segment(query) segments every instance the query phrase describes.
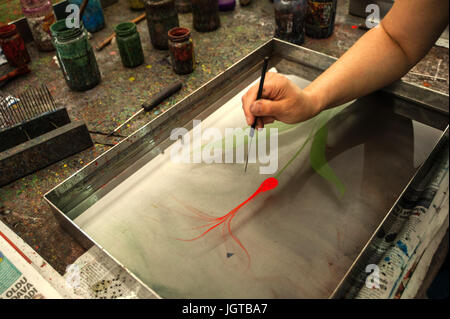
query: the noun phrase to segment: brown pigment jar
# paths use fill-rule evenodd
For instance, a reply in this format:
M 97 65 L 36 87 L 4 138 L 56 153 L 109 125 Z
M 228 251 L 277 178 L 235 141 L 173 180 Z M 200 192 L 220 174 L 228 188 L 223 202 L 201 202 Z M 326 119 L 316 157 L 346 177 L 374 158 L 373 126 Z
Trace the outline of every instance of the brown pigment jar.
M 180 74 L 188 74 L 194 71 L 195 65 L 195 61 L 194 48 L 190 30 L 187 28 L 180 27 L 176 27 L 169 30 L 168 35 L 168 42 L 172 65 L 175 73 Z

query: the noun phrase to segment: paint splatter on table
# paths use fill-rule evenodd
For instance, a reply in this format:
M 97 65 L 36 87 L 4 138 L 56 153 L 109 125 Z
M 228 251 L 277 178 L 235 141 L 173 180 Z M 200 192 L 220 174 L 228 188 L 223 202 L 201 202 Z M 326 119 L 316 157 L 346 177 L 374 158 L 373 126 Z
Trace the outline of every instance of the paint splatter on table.
M 69 90 L 55 61 L 53 53 L 38 52 L 33 43 L 27 44 L 32 60 L 31 73 L 10 83 L 4 90 L 14 94 L 28 87 L 34 87 L 44 83 L 48 86 L 56 101 L 66 106 L 72 119 L 84 121 L 90 130 L 95 131 L 109 132 L 139 109 L 141 104 L 165 86 L 178 79 L 185 83 L 182 91 L 165 102 L 151 114 L 140 115 L 123 130 L 122 134 L 126 135 L 131 133 L 202 85 L 271 38 L 274 30 L 274 23 L 272 3 L 267 0 L 254 0 L 251 5 L 243 8 L 237 7 L 234 12 L 220 13 L 222 27 L 215 32 L 207 33 L 192 32 L 196 57 L 196 70 L 188 75 L 180 76 L 173 73 L 169 60 L 168 51 L 158 51 L 151 47 L 147 26 L 145 20 L 138 25 L 144 51 L 145 63 L 137 68 L 127 69 L 122 66 L 115 41 L 100 52 L 95 52 L 102 76 L 102 82 L 96 87 L 86 92 L 74 92 Z M 58 224 L 47 204 L 42 199 L 43 194 L 74 173 L 110 147 L 99 143 L 94 147 L 66 159 L 8 185 L 0 189 L 0 219 L 18 234 L 59 272 L 63 274 L 67 266 L 80 256 L 84 251 Z M 348 1 L 341 1 L 339 5 L 335 32 L 329 39 L 317 40 L 306 38 L 304 46 L 339 58 L 365 31 L 350 27 L 362 21 L 358 18 L 347 16 Z M 431 74 L 431 78 L 426 77 L 426 81 L 433 89 L 448 93 L 448 50 L 436 47 L 415 67 L 416 73 Z M 114 25 L 125 20 L 130 20 L 141 13 L 128 10 L 126 1 L 120 0 L 118 3 L 104 9 L 107 25 L 105 29 L 93 35 L 91 42 L 94 46 L 111 34 Z M 180 26 L 192 28 L 192 14 L 179 14 Z M 100 135 L 91 135 L 96 142 L 117 144 L 118 138 L 107 139 Z M 423 86 L 424 78 L 412 74 L 407 76 L 409 81 Z M 0 73 L 4 72 L 7 66 L 1 66 Z M 446 78 L 446 82 L 436 78 Z

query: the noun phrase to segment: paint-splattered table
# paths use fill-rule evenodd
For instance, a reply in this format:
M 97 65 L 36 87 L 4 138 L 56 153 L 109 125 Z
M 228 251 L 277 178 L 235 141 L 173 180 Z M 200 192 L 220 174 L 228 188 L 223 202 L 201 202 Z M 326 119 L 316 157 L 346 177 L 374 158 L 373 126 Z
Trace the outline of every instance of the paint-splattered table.
M 159 51 L 152 49 L 145 20 L 138 25 L 145 56 L 145 64 L 133 69 L 127 69 L 122 66 L 116 43 L 95 54 L 102 74 L 102 82 L 95 88 L 86 92 L 74 92 L 69 90 L 54 59 L 54 53 L 39 53 L 31 42 L 28 46 L 32 59 L 31 67 L 32 73 L 14 81 L 5 88 L 10 93 L 17 93 L 26 88 L 44 83 L 48 86 L 55 99 L 66 106 L 72 119 L 84 121 L 92 131 L 108 132 L 135 112 L 144 101 L 165 86 L 180 78 L 185 83 L 182 91 L 167 101 L 153 113 L 139 116 L 123 130 L 123 134 L 129 134 L 212 78 L 271 38 L 274 31 L 273 4 L 268 0 L 253 0 L 251 5 L 243 8 L 238 6 L 234 12 L 221 13 L 221 28 L 213 33 L 200 33 L 193 31 L 196 59 L 196 69 L 192 74 L 181 76 L 174 74 L 170 65 L 167 51 Z M 84 252 L 83 248 L 61 229 L 49 208 L 42 198 L 43 194 L 71 175 L 110 147 L 101 143 L 113 144 L 119 141 L 114 138 L 108 139 L 100 135 L 91 135 L 96 142 L 94 147 L 57 163 L 8 185 L 0 189 L 0 219 L 18 234 L 59 272 L 63 273 L 66 267 Z M 340 1 L 334 34 L 329 39 L 317 40 L 307 38 L 304 46 L 337 57 L 341 56 L 365 31 L 355 28 L 363 19 L 348 16 L 348 1 Z M 434 47 L 428 55 L 404 79 L 448 94 L 448 49 Z M 129 11 L 125 0 L 121 0 L 116 4 L 104 9 L 108 27 L 92 36 L 91 43 L 96 45 L 110 34 L 114 25 L 125 20 L 134 18 L 141 13 Z M 180 14 L 180 26 L 192 27 L 192 14 Z

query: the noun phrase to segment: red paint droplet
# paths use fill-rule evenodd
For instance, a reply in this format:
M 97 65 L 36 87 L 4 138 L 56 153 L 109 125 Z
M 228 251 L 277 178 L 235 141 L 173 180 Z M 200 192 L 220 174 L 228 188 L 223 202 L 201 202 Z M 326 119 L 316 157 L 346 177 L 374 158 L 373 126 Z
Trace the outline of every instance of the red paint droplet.
M 357 29 L 358 28 L 355 24 L 354 26 L 353 24 L 352 29 Z

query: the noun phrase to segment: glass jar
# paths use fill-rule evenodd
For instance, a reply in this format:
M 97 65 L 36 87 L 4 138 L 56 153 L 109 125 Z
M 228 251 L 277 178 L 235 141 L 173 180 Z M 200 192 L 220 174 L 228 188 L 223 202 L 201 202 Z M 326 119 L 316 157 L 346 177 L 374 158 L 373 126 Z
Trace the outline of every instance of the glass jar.
M 175 0 L 175 4 L 177 12 L 180 13 L 188 13 L 192 11 L 192 9 L 191 0 Z
M 220 27 L 220 21 L 218 5 L 218 0 L 191 0 L 192 4 L 193 20 L 193 25 L 196 30 L 202 32 L 208 32 L 213 31 Z
M 51 2 L 48 0 L 20 0 L 21 2 L 22 11 L 27 20 L 33 38 L 38 50 L 43 51 L 50 51 L 54 50 L 52 43 L 50 31 L 50 27 L 56 20 Z
M 144 10 L 145 8 L 145 1 L 143 0 L 127 0 L 129 7 L 133 10 Z
M 67 84 L 73 90 L 80 91 L 84 91 L 94 87 L 100 82 L 101 78 L 99 70 L 93 50 L 87 38 L 87 33 L 82 24 L 79 28 L 67 28 L 65 18 L 53 24 L 51 28 L 53 43 L 56 49 L 59 64 Z
M 325 38 L 329 37 L 333 33 L 335 21 L 337 1 L 335 0 L 308 0 L 308 10 L 306 15 L 305 34 L 313 38 Z
M 222 11 L 231 11 L 235 9 L 236 1 L 234 0 L 218 0 L 219 10 Z
M 8 25 L 4 25 L 0 27 L 0 45 L 9 64 L 14 67 L 19 67 L 27 63 L 31 60 L 27 50 L 24 42 L 21 36 L 17 31 L 15 23 Z
M 172 66 L 176 74 L 187 74 L 193 72 L 195 65 L 195 61 L 194 48 L 190 30 L 187 28 L 177 27 L 172 29 L 168 33 L 169 45 L 169 49 L 171 58 Z
M 85 29 L 92 33 L 99 31 L 105 27 L 105 21 L 101 4 L 99 0 L 89 0 L 87 5 L 83 14 L 82 21 Z M 69 3 L 77 5 L 80 7 L 83 0 L 69 0 Z
M 131 22 L 119 23 L 115 28 L 116 39 L 120 54 L 122 62 L 125 67 L 135 67 L 142 64 L 144 61 L 144 57 L 139 34 L 136 27 L 136 24 Z
M 307 0 L 274 0 L 275 20 L 276 24 L 275 31 L 275 37 L 280 39 L 286 41 L 299 45 L 303 44 L 304 39 L 305 16 L 307 8 Z
M 157 49 L 168 50 L 168 31 L 173 28 L 179 26 L 179 22 L 174 0 L 146 0 L 146 17 L 149 30 L 150 37 L 153 47 Z

